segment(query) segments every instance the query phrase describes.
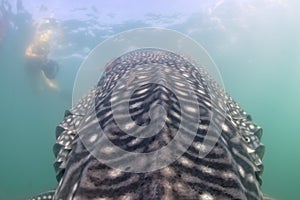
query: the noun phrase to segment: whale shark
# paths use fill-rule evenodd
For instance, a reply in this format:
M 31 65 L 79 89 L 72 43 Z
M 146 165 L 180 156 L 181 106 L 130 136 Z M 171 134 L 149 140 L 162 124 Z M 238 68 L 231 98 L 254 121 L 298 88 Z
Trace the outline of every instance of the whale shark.
M 254 123 L 250 115 L 245 112 L 233 99 L 209 74 L 205 68 L 182 55 L 166 50 L 154 48 L 142 48 L 127 52 L 108 63 L 104 72 L 96 85 L 72 108 L 66 111 L 63 119 L 56 129 L 56 142 L 53 148 L 56 159 L 54 164 L 58 186 L 54 189 L 30 198 L 30 200 L 50 199 L 57 200 L 139 200 L 181 199 L 216 200 L 243 200 L 247 199 L 254 200 L 267 199 L 261 190 L 263 166 L 262 159 L 266 148 L 261 142 L 262 128 Z

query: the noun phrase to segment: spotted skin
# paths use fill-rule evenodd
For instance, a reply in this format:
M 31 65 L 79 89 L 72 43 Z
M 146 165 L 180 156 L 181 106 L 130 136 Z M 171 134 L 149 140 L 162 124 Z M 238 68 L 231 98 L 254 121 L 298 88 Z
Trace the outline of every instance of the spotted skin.
M 55 192 L 55 190 L 51 190 L 44 193 L 42 193 L 40 194 L 35 196 L 35 197 L 28 199 L 29 200 L 52 200 Z
M 84 199 L 99 200 L 134 200 L 141 199 L 145 200 L 172 199 L 226 200 L 239 199 L 259 200 L 264 198 L 261 189 L 261 176 L 263 169 L 262 159 L 264 152 L 264 147 L 260 141 L 262 129 L 253 123 L 251 118 L 208 74 L 203 68 L 190 61 L 186 58 L 168 51 L 157 49 L 140 49 L 125 54 L 109 63 L 104 74 L 96 86 L 75 106 L 66 112 L 64 119 L 56 129 L 57 142 L 54 146 L 54 151 L 56 158 L 54 165 L 59 183 L 51 199 L 58 200 L 80 200 Z M 180 111 L 179 99 L 188 102 L 191 89 L 196 95 L 199 111 L 200 120 L 197 127 L 197 133 L 189 147 L 180 158 L 163 168 L 154 171 L 143 173 L 135 173 L 125 172 L 112 168 L 97 160 L 87 149 L 80 138 L 80 134 L 86 134 L 92 142 L 94 137 L 87 134 L 88 130 L 96 130 L 100 126 L 104 130 L 107 137 L 116 145 L 126 151 L 144 153 L 155 151 L 165 146 L 173 139 L 183 117 L 189 118 Z M 156 135 L 145 138 L 138 138 L 124 133 L 115 122 L 114 118 L 123 116 L 113 116 L 111 105 L 113 101 L 117 102 L 122 100 L 119 95 L 123 92 L 131 89 L 135 86 L 139 86 L 137 90 L 131 97 L 129 105 L 129 111 L 133 120 L 139 125 L 146 125 L 150 123 L 148 112 L 151 106 L 156 102 L 163 106 L 166 113 L 166 124 Z M 205 158 L 199 158 L 200 145 L 204 140 L 209 126 L 216 129 L 218 125 L 222 128 L 221 134 L 213 148 Z M 178 97 L 162 84 L 154 84 L 154 81 L 162 83 L 171 82 L 173 87 L 177 91 Z M 216 110 L 216 115 L 212 116 L 211 110 L 213 106 Z M 92 112 L 96 112 L 96 120 L 90 116 Z M 116 84 L 121 79 L 126 81 L 122 84 Z M 190 88 L 186 88 L 184 81 L 188 82 Z M 214 135 L 207 139 L 213 140 Z M 151 120 L 156 120 L 155 115 Z M 223 116 L 224 122 L 220 121 Z M 110 153 L 114 153 L 112 149 Z

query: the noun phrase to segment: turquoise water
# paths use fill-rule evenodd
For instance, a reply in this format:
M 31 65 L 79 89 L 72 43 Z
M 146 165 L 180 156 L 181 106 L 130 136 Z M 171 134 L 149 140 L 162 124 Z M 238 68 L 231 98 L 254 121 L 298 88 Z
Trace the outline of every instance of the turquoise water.
M 0 156 L 1 160 L 0 181 L 0 199 L 7 200 L 30 196 L 55 187 L 56 183 L 54 170 L 52 165 L 54 158 L 52 147 L 55 141 L 55 127 L 62 120 L 64 111 L 72 106 L 72 89 L 76 74 L 82 61 L 94 47 L 105 39 L 117 33 L 134 28 L 149 27 L 164 27 L 179 31 L 190 36 L 205 47 L 220 70 L 226 89 L 231 95 L 252 117 L 252 119 L 264 129 L 263 142 L 266 146 L 266 153 L 264 158 L 265 170 L 263 176 L 263 191 L 279 200 L 298 199 L 300 174 L 299 145 L 300 81 L 300 24 L 296 1 L 263 0 L 259 1 L 202 1 L 198 3 L 194 1 L 164 1 L 165 3 L 158 1 L 113 1 L 109 3 L 100 3 L 100 1 L 90 1 L 89 3 L 69 5 L 60 1 L 49 3 L 41 1 L 37 5 L 35 1 L 24 0 L 21 7 L 20 1 L 1 1 L 0 19 L 0 78 L 1 100 L 0 106 L 1 116 L 1 139 Z M 59 62 L 61 68 L 55 80 L 59 87 L 59 91 L 47 88 L 40 79 L 32 83 L 32 77 L 25 72 L 25 50 L 31 42 L 36 29 L 36 24 L 41 24 L 46 17 L 59 20 L 58 31 L 51 43 L 51 57 Z

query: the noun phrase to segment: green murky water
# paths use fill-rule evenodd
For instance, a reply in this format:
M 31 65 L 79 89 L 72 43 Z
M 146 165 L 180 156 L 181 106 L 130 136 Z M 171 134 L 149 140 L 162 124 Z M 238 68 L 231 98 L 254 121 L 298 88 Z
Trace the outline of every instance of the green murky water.
M 33 0 L 22 1 L 1 1 L 0 20 L 0 86 L 1 96 L 0 111 L 1 139 L 0 156 L 1 160 L 0 181 L 0 199 L 7 200 L 30 196 L 55 187 L 56 183 L 54 170 L 52 165 L 54 158 L 52 147 L 55 141 L 55 128 L 62 118 L 65 110 L 71 107 L 73 82 L 78 68 L 91 49 L 106 38 L 122 31 L 149 26 L 165 27 L 179 31 L 190 36 L 204 46 L 218 66 L 227 90 L 231 95 L 253 118 L 264 130 L 263 141 L 266 146 L 266 153 L 264 158 L 265 170 L 263 177 L 263 191 L 277 199 L 286 200 L 299 198 L 300 161 L 299 156 L 299 146 L 300 80 L 300 24 L 296 1 L 265 0 L 261 1 L 200 1 L 169 1 L 161 4 L 157 1 L 112 1 L 108 3 L 93 1 L 84 4 L 76 3 L 72 5 L 58 1 L 35 4 Z M 55 80 L 59 87 L 59 91 L 48 89 L 41 80 L 32 81 L 25 68 L 26 63 L 25 50 L 32 41 L 37 28 L 46 17 L 59 20 L 59 30 L 51 41 L 51 57 L 60 63 L 61 68 Z

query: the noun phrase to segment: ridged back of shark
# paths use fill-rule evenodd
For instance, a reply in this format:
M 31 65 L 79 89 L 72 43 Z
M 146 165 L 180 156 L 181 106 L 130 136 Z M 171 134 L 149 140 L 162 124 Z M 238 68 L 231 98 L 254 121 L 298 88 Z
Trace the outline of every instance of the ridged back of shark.
M 260 143 L 261 129 L 253 123 L 250 116 L 244 112 L 236 102 L 218 86 L 202 67 L 198 66 L 181 56 L 167 51 L 156 49 L 144 49 L 127 53 L 109 64 L 105 73 L 96 87 L 73 108 L 65 113 L 65 118 L 57 128 L 57 141 L 54 147 L 56 158 L 55 165 L 59 185 L 56 191 L 55 199 L 94 199 L 98 198 L 109 199 L 248 199 L 261 199 L 260 178 L 263 167 L 261 160 L 264 152 L 264 146 Z M 85 134 L 88 130 L 100 128 L 105 131 L 106 136 L 117 146 L 129 152 L 147 153 L 155 151 L 167 145 L 174 137 L 178 130 L 183 117 L 188 119 L 190 117 L 180 111 L 179 99 L 188 102 L 191 89 L 197 97 L 200 119 L 196 136 L 190 146 L 180 158 L 166 167 L 152 172 L 142 173 L 129 173 L 110 168 L 93 157 L 79 138 L 79 134 Z M 130 98 L 129 108 L 120 107 L 117 109 L 128 109 L 132 119 L 140 126 L 149 124 L 151 120 L 156 120 L 155 115 L 150 119 L 148 112 L 153 104 L 160 104 L 166 112 L 165 125 L 155 136 L 144 138 L 137 138 L 127 134 L 118 127 L 115 118 L 122 118 L 123 116 L 114 116 L 111 107 L 112 101 L 122 101 L 121 95 L 138 86 L 138 88 Z M 221 135 L 211 152 L 204 159 L 198 157 L 201 144 L 206 136 L 208 126 L 217 126 L 221 117 L 226 120 L 221 124 L 222 130 Z M 171 83 L 176 92 L 177 96 L 166 86 Z M 212 118 L 211 110 L 213 106 L 218 114 Z M 96 111 L 96 120 L 89 115 Z M 122 84 L 117 84 L 121 79 L 126 81 Z M 185 80 L 191 88 L 186 88 Z

